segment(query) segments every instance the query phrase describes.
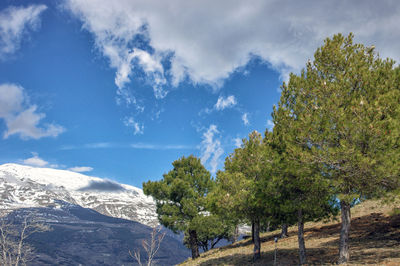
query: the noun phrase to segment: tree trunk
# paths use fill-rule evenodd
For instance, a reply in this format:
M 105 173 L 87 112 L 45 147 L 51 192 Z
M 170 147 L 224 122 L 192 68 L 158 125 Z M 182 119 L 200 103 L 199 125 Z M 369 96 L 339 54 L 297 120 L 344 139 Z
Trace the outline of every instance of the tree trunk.
M 222 237 L 218 237 L 216 240 L 211 242 L 211 249 L 213 249 L 218 242 L 224 238 Z
M 298 236 L 299 254 L 299 264 L 302 265 L 306 264 L 307 263 L 306 254 L 306 250 L 304 238 L 304 223 L 302 211 L 300 208 L 298 211 Z
M 239 235 L 239 227 L 237 224 L 235 227 L 234 236 L 233 234 L 233 239 L 232 243 L 236 243 L 234 242 L 238 241 Z
M 285 223 L 283 224 L 282 225 L 281 238 L 287 238 L 288 236 L 288 224 Z
M 267 221 L 266 232 L 270 232 L 270 225 L 271 221 Z
M 257 220 L 253 222 L 254 234 L 254 246 L 253 261 L 254 261 L 258 260 L 261 256 L 261 248 L 260 231 L 260 222 L 261 221 Z
M 340 202 L 341 208 L 341 229 L 340 233 L 339 252 L 339 257 L 338 264 L 343 264 L 348 262 L 349 260 L 349 236 L 351 223 L 350 204 L 346 202 L 342 201 Z
M 197 236 L 197 232 L 194 230 L 189 230 L 189 241 L 191 249 L 192 255 L 192 259 L 195 259 L 199 257 L 199 252 Z
M 254 231 L 255 223 L 256 222 L 252 221 L 251 231 L 252 229 L 251 234 L 252 243 L 254 243 Z
M 201 242 L 200 241 L 200 246 L 203 251 L 205 252 L 209 250 L 209 245 L 208 241 L 203 242 L 205 241 Z

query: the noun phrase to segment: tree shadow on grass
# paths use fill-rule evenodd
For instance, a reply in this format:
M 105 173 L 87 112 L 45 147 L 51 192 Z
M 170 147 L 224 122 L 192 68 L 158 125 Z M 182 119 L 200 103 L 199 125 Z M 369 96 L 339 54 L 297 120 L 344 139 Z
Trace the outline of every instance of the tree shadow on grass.
M 350 241 L 350 262 L 354 262 L 362 264 L 380 264 L 386 259 L 396 259 L 400 258 L 400 254 L 399 250 L 400 244 L 400 215 L 396 215 L 389 217 L 385 216 L 381 213 L 370 213 L 372 214 L 355 218 L 351 220 Z M 326 242 L 321 246 L 326 248 L 333 247 L 338 247 L 339 243 L 339 237 L 333 241 Z M 338 257 L 338 251 L 336 251 L 337 255 Z
M 221 247 L 218 249 L 222 251 L 224 250 L 228 250 L 234 248 L 252 246 L 253 244 L 250 237 L 246 239 L 223 247 Z M 276 234 L 265 236 L 260 237 L 261 244 L 262 243 L 272 241 L 274 241 L 275 237 L 280 237 L 280 233 L 276 233 Z
M 251 265 L 259 266 L 264 265 L 274 265 L 274 251 L 270 251 L 268 252 L 262 252 L 261 257 L 257 262 L 253 262 L 253 258 L 251 254 L 235 254 L 223 256 L 218 258 L 210 259 L 205 262 L 198 264 L 202 266 L 221 265 L 232 265 L 236 266 Z M 314 248 L 310 249 L 307 249 L 308 265 L 316 265 L 329 264 L 334 262 L 337 258 L 336 249 L 318 248 Z M 277 254 L 276 265 L 299 265 L 298 254 L 298 249 L 278 249 Z
M 399 247 L 400 245 L 400 215 L 396 215 L 391 217 L 387 217 L 380 213 L 372 213 L 372 214 L 352 219 L 352 223 L 350 237 L 350 262 L 358 264 L 380 264 L 384 261 L 394 259 L 397 261 L 400 257 Z M 307 248 L 307 257 L 309 265 L 318 265 L 335 264 L 338 258 L 338 247 L 339 241 L 340 223 L 324 226 L 317 228 L 313 228 L 307 229 L 306 244 L 307 247 L 307 240 L 323 238 L 335 237 L 335 240 L 322 243 L 320 247 L 316 248 Z M 241 253 L 225 255 L 218 258 L 210 259 L 206 262 L 200 263 L 201 266 L 212 265 L 274 265 L 274 251 L 262 252 L 261 259 L 254 263 L 252 254 L 241 254 Z M 276 265 L 298 265 L 298 248 L 290 249 L 278 249 L 277 254 L 277 261 Z M 248 240 L 220 249 L 223 250 L 228 250 L 233 247 L 238 248 L 248 248 L 253 245 L 250 238 Z M 262 242 L 268 242 L 272 244 L 275 237 L 279 236 L 279 233 L 261 238 Z

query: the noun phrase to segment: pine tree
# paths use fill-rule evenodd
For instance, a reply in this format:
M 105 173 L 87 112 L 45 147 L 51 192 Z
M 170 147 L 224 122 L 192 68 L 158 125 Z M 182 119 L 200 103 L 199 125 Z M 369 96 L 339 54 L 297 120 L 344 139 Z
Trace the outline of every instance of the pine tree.
M 273 116 L 275 125 L 273 132 L 266 131 L 265 135 L 264 142 L 268 147 L 272 168 L 270 172 L 273 179 L 269 181 L 270 190 L 274 192 L 270 197 L 269 203 L 274 221 L 283 224 L 298 224 L 299 259 L 300 265 L 306 264 L 306 250 L 304 236 L 304 223 L 308 221 L 314 221 L 330 217 L 336 213 L 336 209 L 334 203 L 333 192 L 328 179 L 324 177 L 316 166 L 306 165 L 299 163 L 299 159 L 293 159 L 293 154 L 290 154 L 290 142 L 285 140 L 296 135 L 294 131 L 292 131 L 293 127 L 288 127 L 286 113 L 281 114 L 279 109 L 274 108 Z M 303 148 L 308 150 L 308 147 Z
M 174 169 L 163 175 L 163 179 L 159 181 L 149 181 L 143 184 L 143 190 L 146 195 L 151 195 L 156 201 L 157 212 L 160 223 L 175 232 L 181 231 L 187 233 L 188 237 L 188 242 L 192 252 L 192 259 L 199 257 L 198 238 L 197 229 L 199 225 L 195 221 L 201 216 L 207 215 L 206 204 L 206 196 L 211 190 L 214 184 L 209 173 L 201 163 L 199 159 L 193 156 L 180 158 L 172 163 Z
M 227 212 L 231 212 L 238 219 L 250 221 L 252 225 L 252 233 L 254 244 L 254 260 L 258 260 L 261 255 L 261 246 L 260 233 L 261 221 L 267 217 L 269 208 L 267 203 L 268 183 L 266 182 L 268 175 L 266 170 L 268 166 L 268 159 L 267 155 L 261 134 L 255 131 L 250 134 L 248 140 L 244 138 L 242 147 L 236 149 L 225 161 L 225 172 L 219 172 L 216 179 L 217 185 L 216 194 L 215 198 L 219 201 L 219 207 L 223 209 Z
M 234 234 L 235 226 L 227 220 L 223 219 L 221 216 L 214 214 L 208 214 L 206 215 L 200 215 L 194 218 L 191 222 L 191 228 L 195 229 L 197 234 L 198 246 L 202 248 L 204 252 L 214 248 L 222 239 L 230 240 Z M 186 231 L 184 242 L 187 246 L 189 243 L 189 236 Z
M 346 263 L 349 259 L 350 206 L 356 200 L 361 200 L 367 197 L 380 196 L 385 192 L 399 185 L 399 176 L 400 104 L 400 71 L 394 67 L 394 61 L 389 59 L 383 60 L 374 52 L 374 47 L 366 47 L 361 44 L 354 44 L 352 33 L 347 38 L 339 34 L 330 39 L 326 39 L 324 45 L 316 51 L 313 62 L 309 61 L 300 76 L 291 74 L 289 83 L 282 86 L 282 96 L 279 111 L 286 120 L 284 125 L 297 133 L 286 136 L 290 148 L 288 154 L 303 165 L 318 166 L 319 171 L 330 180 L 340 201 L 342 223 L 340 237 L 338 263 Z

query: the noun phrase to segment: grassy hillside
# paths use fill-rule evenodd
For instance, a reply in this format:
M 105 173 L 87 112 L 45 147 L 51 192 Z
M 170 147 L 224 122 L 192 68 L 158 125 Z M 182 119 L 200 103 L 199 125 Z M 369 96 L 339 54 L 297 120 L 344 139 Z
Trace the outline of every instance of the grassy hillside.
M 350 265 L 400 265 L 400 215 L 393 212 L 393 208 L 400 204 L 388 205 L 384 205 L 379 201 L 367 201 L 352 208 L 352 226 L 350 236 Z M 253 246 L 250 240 L 243 240 L 231 245 L 209 251 L 201 255 L 201 257 L 195 260 L 189 260 L 180 265 L 274 265 L 273 264 L 274 252 L 275 248 L 274 237 L 278 236 L 280 231 L 273 232 L 262 234 L 262 256 L 261 260 L 254 264 L 252 262 L 252 254 Z M 325 265 L 334 264 L 338 257 L 338 246 L 340 226 L 339 216 L 335 220 L 325 223 L 321 222 L 315 223 L 307 223 L 305 226 L 305 234 L 308 262 L 313 265 Z M 289 238 L 279 240 L 277 246 L 277 265 L 298 265 L 297 227 L 290 227 L 289 234 Z

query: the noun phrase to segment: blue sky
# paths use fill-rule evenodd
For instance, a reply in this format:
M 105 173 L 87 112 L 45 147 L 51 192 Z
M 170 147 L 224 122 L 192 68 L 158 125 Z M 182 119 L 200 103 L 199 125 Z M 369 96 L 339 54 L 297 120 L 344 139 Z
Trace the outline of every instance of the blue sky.
M 0 5 L 0 163 L 16 162 L 37 166 L 72 170 L 141 187 L 143 181 L 160 179 L 164 173 L 170 170 L 172 162 L 182 156 L 193 154 L 201 158 L 205 166 L 213 173 L 222 168 L 225 157 L 253 130 L 263 132 L 272 126 L 270 112 L 279 99 L 279 87 L 291 71 L 297 74 L 324 39 L 338 32 L 355 32 L 356 40 L 368 45 L 374 44 L 381 55 L 398 60 L 400 34 L 396 26 L 400 24 L 400 4 L 388 1 L 358 1 L 314 4 L 311 12 L 307 0 L 298 6 L 286 1 L 256 1 L 250 6 L 247 1 L 236 1 L 235 5 L 228 1 L 202 1 L 192 2 L 176 0 L 158 2 L 154 1 L 127 1 L 74 0 L 38 1 L 4 0 Z

